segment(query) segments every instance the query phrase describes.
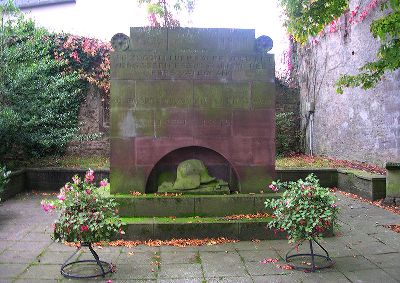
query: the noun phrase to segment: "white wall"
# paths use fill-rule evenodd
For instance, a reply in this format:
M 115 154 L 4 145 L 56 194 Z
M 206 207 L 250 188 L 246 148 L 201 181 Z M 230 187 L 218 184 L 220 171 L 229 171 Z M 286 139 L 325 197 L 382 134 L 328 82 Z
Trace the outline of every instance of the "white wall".
M 121 32 L 129 35 L 129 27 L 134 26 L 143 26 L 148 25 L 147 16 L 145 7 L 139 8 L 136 0 L 76 0 L 75 4 L 63 4 L 27 9 L 23 10 L 40 25 L 57 32 L 63 31 L 79 35 L 94 37 L 99 39 L 109 41 L 114 34 Z M 265 34 L 271 37 L 274 41 L 275 46 L 271 53 L 280 53 L 287 45 L 286 37 L 280 23 L 276 0 L 197 0 L 196 7 L 193 14 L 189 17 L 185 16 L 181 17 L 181 25 L 193 27 L 215 27 L 238 28 L 255 28 L 257 36 Z
M 60 32 L 62 31 L 79 35 L 94 37 L 103 40 L 109 41 L 114 34 L 121 32 L 129 35 L 129 27 L 134 26 L 141 26 L 147 24 L 147 16 L 144 8 L 138 8 L 135 0 L 77 0 L 76 3 L 53 5 L 27 9 L 23 10 L 40 25 L 45 27 L 52 31 Z

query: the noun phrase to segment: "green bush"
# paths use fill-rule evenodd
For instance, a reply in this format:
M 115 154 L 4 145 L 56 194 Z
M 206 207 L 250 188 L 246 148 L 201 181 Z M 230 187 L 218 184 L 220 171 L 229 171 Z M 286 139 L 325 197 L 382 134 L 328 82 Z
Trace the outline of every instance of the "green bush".
M 292 112 L 285 112 L 281 113 L 276 113 L 276 154 L 279 156 L 283 156 L 291 153 L 295 153 L 300 152 L 301 136 L 295 114 Z
M 79 107 L 82 101 L 84 85 L 79 78 L 78 73 L 64 72 L 65 62 L 54 60 L 52 52 L 52 42 L 49 34 L 46 30 L 36 27 L 33 21 L 24 19 L 21 14 L 13 12 L 8 18 L 1 30 L 1 42 L 0 57 L 2 63 L 0 69 L 0 158 L 6 154 L 28 156 L 43 156 L 49 154 L 62 153 L 68 143 L 77 133 Z

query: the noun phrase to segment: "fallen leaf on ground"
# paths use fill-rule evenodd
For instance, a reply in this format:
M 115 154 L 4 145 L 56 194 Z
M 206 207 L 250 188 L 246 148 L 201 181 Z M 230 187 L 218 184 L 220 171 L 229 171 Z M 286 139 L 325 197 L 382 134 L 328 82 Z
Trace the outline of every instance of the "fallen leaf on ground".
M 270 263 L 274 263 L 278 262 L 278 259 L 276 258 L 267 258 L 261 261 L 260 262 L 260 263 L 265 264 Z
M 222 218 L 225 220 L 232 220 L 249 219 L 266 218 L 270 217 L 271 215 L 267 213 L 257 213 L 255 214 L 241 214 L 225 216 Z
M 276 267 L 284 270 L 291 270 L 294 268 L 292 266 L 288 265 L 281 265 L 277 264 Z
M 400 206 L 392 205 L 390 205 L 383 203 L 383 199 L 378 200 L 376 201 L 372 201 L 359 196 L 354 194 L 338 190 L 336 191 L 341 194 L 354 199 L 359 200 L 365 203 L 367 203 L 386 210 L 396 214 L 400 215 Z
M 160 240 L 136 241 L 123 240 L 119 240 L 108 242 L 93 243 L 93 246 L 97 247 L 102 246 L 111 246 L 116 247 L 121 246 L 130 248 L 135 247 L 139 245 L 145 245 L 153 247 L 168 246 L 182 247 L 193 246 L 199 246 L 210 245 L 208 246 L 230 243 L 234 243 L 239 242 L 239 240 L 233 239 L 229 239 L 222 237 L 218 238 L 193 239 L 182 239 Z M 79 247 L 79 243 L 65 243 L 65 245 L 73 247 Z
M 400 225 L 396 224 L 391 224 L 393 225 L 382 225 L 387 228 L 388 228 L 397 233 L 400 233 Z

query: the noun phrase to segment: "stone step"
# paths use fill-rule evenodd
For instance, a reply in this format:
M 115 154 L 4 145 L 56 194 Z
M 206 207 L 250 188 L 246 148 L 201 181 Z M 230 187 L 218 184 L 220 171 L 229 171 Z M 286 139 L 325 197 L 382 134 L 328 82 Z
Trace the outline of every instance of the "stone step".
M 253 214 L 259 212 L 263 213 L 268 212 L 265 208 L 264 203 L 267 198 L 275 198 L 281 195 L 273 193 L 266 193 L 264 194 L 242 194 L 220 195 L 183 195 L 177 196 L 147 195 L 138 196 L 122 195 L 115 195 L 113 196 L 119 204 L 119 216 L 124 217 L 192 217 L 196 216 L 207 217 L 224 216 L 238 214 Z
M 123 218 L 125 235 L 122 237 L 126 240 L 144 240 L 155 239 L 160 240 L 183 239 L 199 239 L 224 237 L 229 239 L 248 240 L 258 239 L 259 240 L 285 239 L 286 234 L 281 232 L 274 233 L 274 230 L 267 227 L 270 218 L 247 219 L 237 220 L 225 220 L 220 217 L 209 217 L 205 218 Z

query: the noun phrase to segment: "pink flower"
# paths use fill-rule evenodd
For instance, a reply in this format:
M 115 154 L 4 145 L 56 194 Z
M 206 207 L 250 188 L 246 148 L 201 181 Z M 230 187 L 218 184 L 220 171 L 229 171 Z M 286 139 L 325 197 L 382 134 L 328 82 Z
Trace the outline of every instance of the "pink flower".
M 44 201 L 42 201 L 41 204 L 42 209 L 46 212 L 50 212 L 56 208 L 53 204 L 49 203 L 47 203 Z
M 105 180 L 100 181 L 100 187 L 104 187 L 108 185 L 107 179 L 103 179 Z
M 83 232 L 88 231 L 89 230 L 88 225 L 81 225 L 80 227 L 80 231 Z
M 91 189 L 86 189 L 86 194 L 89 195 L 93 192 L 92 191 Z
M 59 200 L 64 201 L 66 197 L 65 196 L 64 194 L 59 194 L 57 197 Z
M 270 184 L 269 187 L 273 192 L 277 192 L 278 190 L 278 188 L 272 184 Z
M 80 61 L 80 59 L 77 51 L 73 51 L 70 55 L 71 58 L 75 61 L 79 63 Z
M 337 206 L 337 204 L 335 203 L 331 205 L 332 208 L 336 208 Z
M 89 168 L 89 169 L 86 173 L 85 178 L 85 182 L 90 183 L 92 183 L 94 179 L 94 172 L 93 170 Z
M 74 183 L 74 184 L 78 185 L 80 183 L 80 179 L 76 174 L 72 179 Z
M 64 192 L 68 192 L 73 189 L 72 187 L 67 184 L 63 187 L 63 190 Z

